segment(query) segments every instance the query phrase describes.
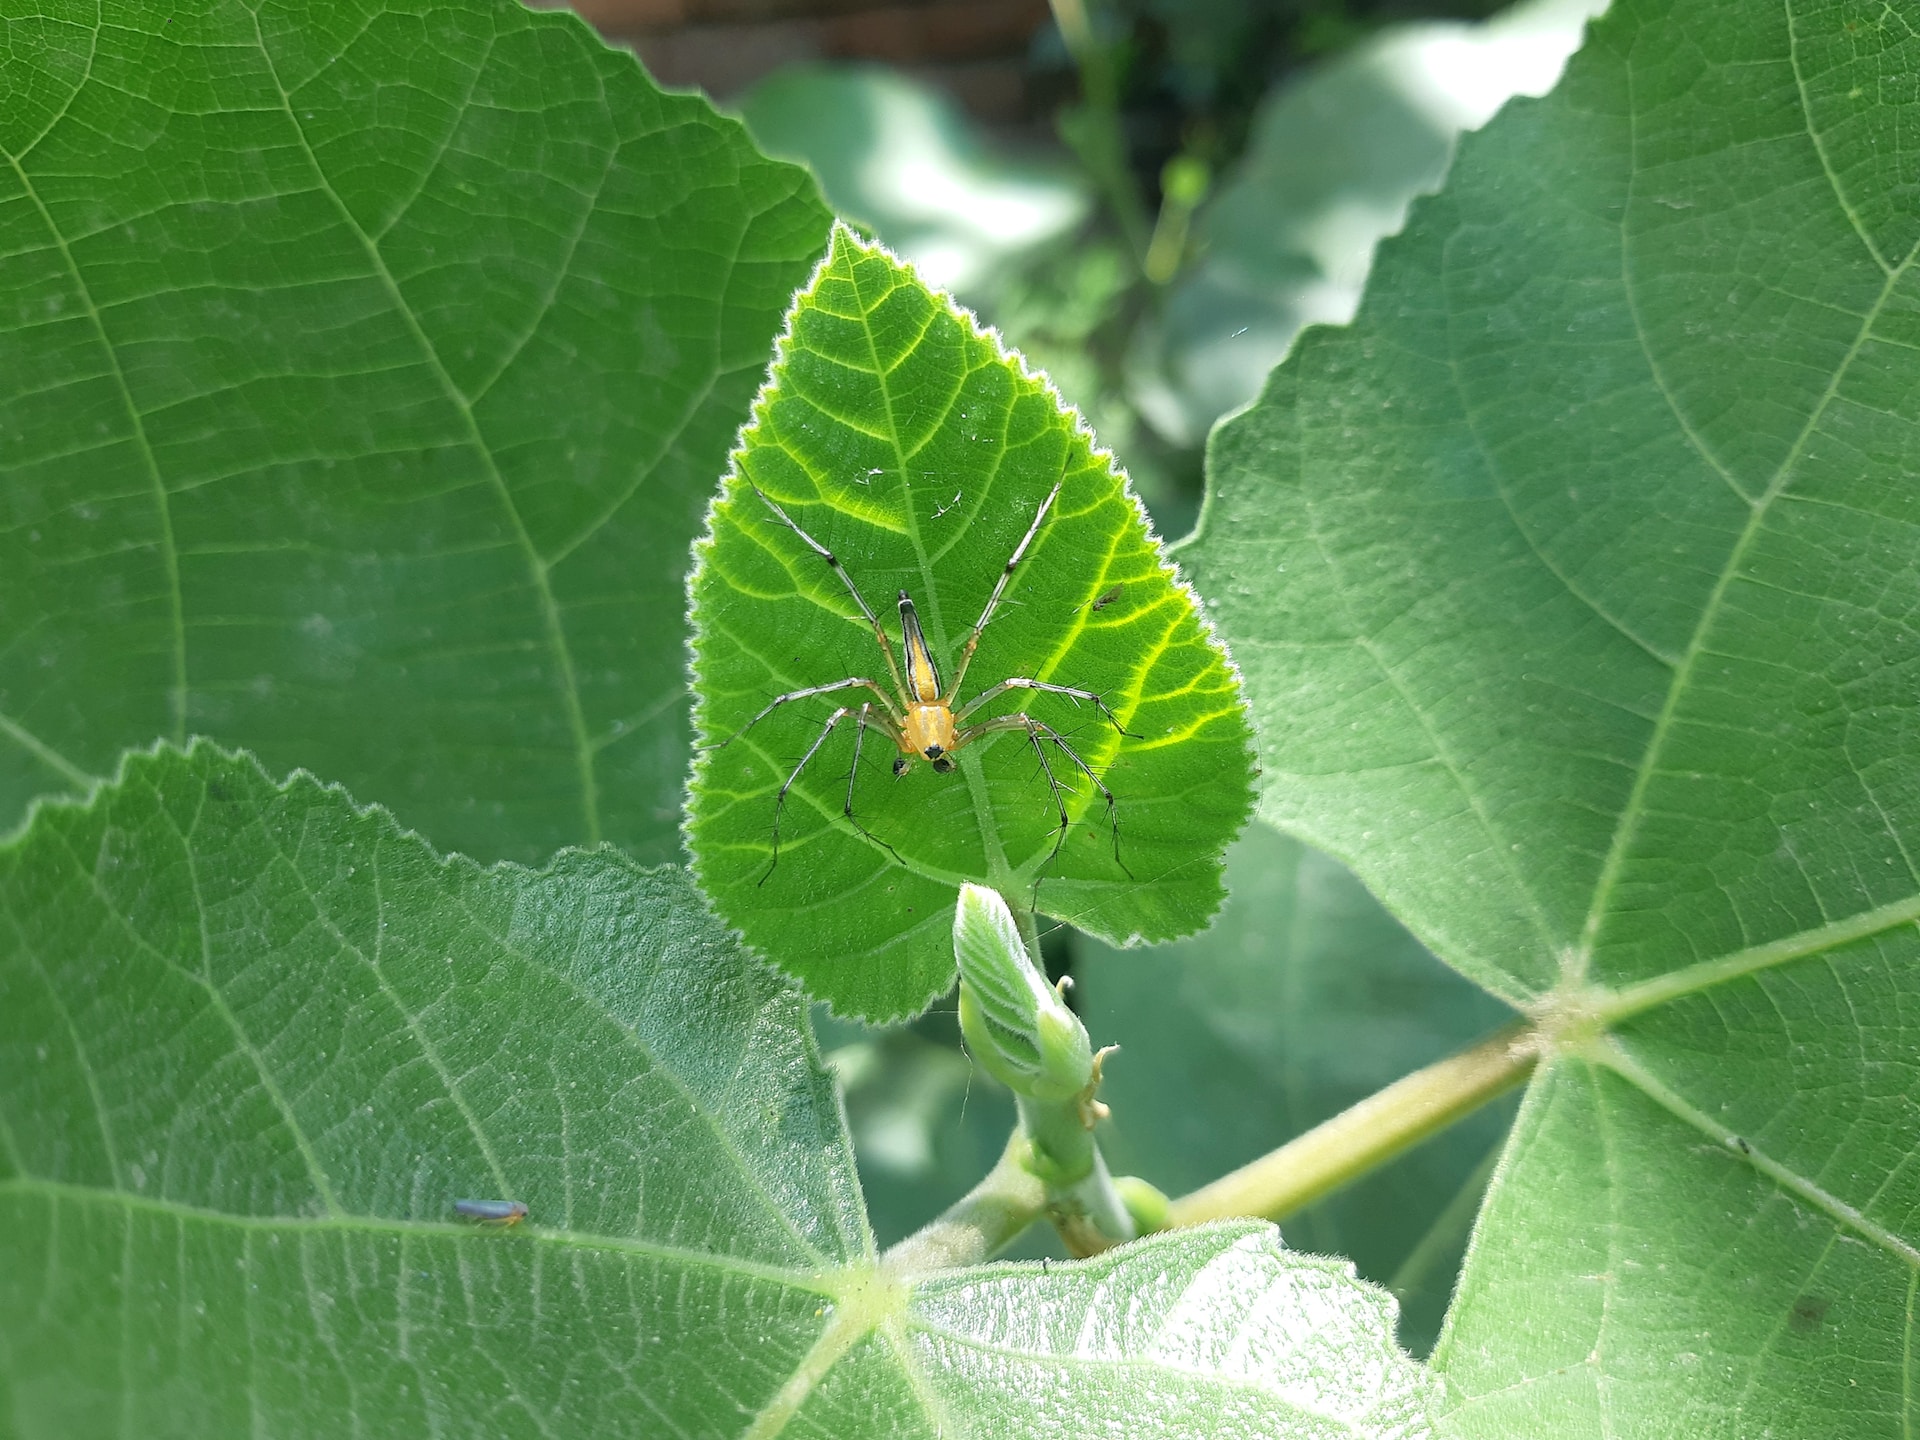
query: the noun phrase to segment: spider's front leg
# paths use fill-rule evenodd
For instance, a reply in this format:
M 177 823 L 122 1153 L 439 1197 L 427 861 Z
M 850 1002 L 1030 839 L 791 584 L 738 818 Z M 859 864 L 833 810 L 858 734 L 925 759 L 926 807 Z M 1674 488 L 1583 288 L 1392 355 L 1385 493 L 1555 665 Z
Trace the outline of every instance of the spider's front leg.
M 858 822 L 853 813 L 853 796 L 864 734 L 871 722 L 888 734 L 897 746 L 903 743 L 900 734 L 886 718 L 872 716 L 873 706 L 870 702 L 861 706 L 856 730 L 852 764 L 849 773 L 843 809 L 843 815 L 847 822 L 865 838 L 888 852 L 897 864 L 905 864 L 894 847 L 871 832 Z M 897 760 L 894 775 L 898 776 Z
M 1142 738 L 1127 731 L 1101 696 L 1088 690 L 1022 677 L 1011 677 L 985 690 L 960 710 L 955 717 L 957 723 L 964 724 L 968 716 L 1001 695 L 1013 690 L 1021 689 L 1062 695 L 1077 703 L 1084 701 L 1092 704 L 1114 727 L 1119 734 L 1131 738 Z

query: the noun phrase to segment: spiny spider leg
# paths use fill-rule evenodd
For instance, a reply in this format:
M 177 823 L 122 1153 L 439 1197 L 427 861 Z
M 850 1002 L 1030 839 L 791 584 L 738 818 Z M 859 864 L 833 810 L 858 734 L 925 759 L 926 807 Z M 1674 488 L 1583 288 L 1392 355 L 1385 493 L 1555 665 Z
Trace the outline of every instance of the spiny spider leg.
M 963 724 L 968 716 L 985 704 L 1010 690 L 1025 689 L 1063 695 L 1077 702 L 1084 700 L 1092 703 L 1123 737 L 1142 738 L 1132 732 L 1126 731 L 1101 696 L 1087 690 L 1019 677 L 1014 677 L 1003 681 L 983 692 L 955 714 L 956 723 Z
M 1120 856 L 1116 805 L 1114 796 L 1088 764 L 1056 730 L 1022 712 L 986 721 L 962 731 L 953 749 L 957 750 L 990 734 L 1025 731 L 1039 756 L 1056 806 L 1061 817 L 1058 837 L 1046 863 L 1050 865 L 1062 847 L 1070 824 L 1057 780 L 1046 758 L 1041 742 L 1042 738 L 1052 743 L 1073 762 L 1105 800 L 1113 841 L 1113 852 L 1116 863 L 1130 880 L 1134 877 Z
M 897 719 L 892 712 L 892 703 L 875 681 L 861 677 L 851 677 L 838 681 L 785 693 L 774 698 L 750 721 L 724 740 L 711 743 L 700 748 L 711 750 L 720 749 L 745 733 L 780 706 L 793 701 L 836 692 L 855 687 L 866 687 L 885 703 L 887 720 L 891 726 L 897 727 Z
M 775 502 L 749 480 L 748 485 L 765 505 L 830 567 L 844 584 L 868 623 L 885 656 L 898 692 L 905 693 L 900 670 L 891 644 L 882 626 L 835 555 L 812 537 Z
M 1012 574 L 1032 542 L 1065 483 L 1062 476 L 1039 506 L 1029 529 L 1004 566 L 979 618 L 963 643 L 952 684 L 941 702 L 950 707 L 958 693 L 982 632 L 1000 601 Z
M 867 839 L 885 850 L 898 863 L 904 866 L 905 862 L 891 845 L 873 834 L 857 821 L 853 812 L 853 797 L 864 733 L 870 722 L 870 713 L 874 708 L 869 701 L 860 707 L 853 751 L 853 759 L 849 774 L 843 812 L 844 817 L 851 826 Z

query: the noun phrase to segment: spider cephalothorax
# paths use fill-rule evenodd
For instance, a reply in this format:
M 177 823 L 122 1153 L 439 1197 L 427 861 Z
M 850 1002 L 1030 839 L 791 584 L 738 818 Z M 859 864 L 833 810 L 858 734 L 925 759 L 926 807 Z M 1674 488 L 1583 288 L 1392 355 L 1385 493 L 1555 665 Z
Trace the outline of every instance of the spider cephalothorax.
M 853 768 L 849 775 L 843 815 L 861 834 L 900 859 L 894 848 L 862 827 L 852 813 L 853 786 L 866 729 L 883 731 L 900 751 L 891 764 L 894 777 L 903 776 L 917 758 L 942 775 L 954 771 L 956 753 L 990 735 L 1024 731 L 1038 755 L 1058 817 L 1057 853 L 1070 822 L 1061 788 L 1048 760 L 1045 745 L 1052 744 L 1084 774 L 1106 802 L 1118 862 L 1118 830 L 1112 794 L 1090 767 L 1055 729 L 1023 712 L 967 723 L 970 716 L 992 701 L 1016 689 L 1045 692 L 1092 704 L 1123 735 L 1128 733 L 1101 697 L 1090 691 L 1024 677 L 1010 677 L 992 685 L 956 709 L 955 700 L 980 639 L 1020 561 L 1035 538 L 1059 494 L 1058 481 L 1037 509 L 1030 527 L 1004 566 L 980 615 L 961 646 L 952 684 L 944 687 L 908 591 L 898 591 L 904 674 L 888 635 L 837 558 L 796 523 L 776 502 L 753 485 L 759 499 L 840 577 L 876 637 L 894 686 L 892 695 L 871 677 L 854 676 L 777 695 L 736 734 L 742 734 L 786 703 L 856 689 L 867 689 L 876 699 L 835 709 L 780 789 L 775 806 L 771 874 L 778 857 L 780 816 L 789 790 L 840 722 L 851 716 L 856 722 Z

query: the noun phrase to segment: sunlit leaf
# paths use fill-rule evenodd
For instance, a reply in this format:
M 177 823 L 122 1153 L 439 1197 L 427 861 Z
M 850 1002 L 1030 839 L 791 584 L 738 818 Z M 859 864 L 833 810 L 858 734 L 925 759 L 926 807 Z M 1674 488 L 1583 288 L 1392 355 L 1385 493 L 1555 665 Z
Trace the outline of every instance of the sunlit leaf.
M 574 19 L 495 0 L 330 0 L 326 4 L 108 7 L 54 0 L 0 17 L 0 827 L 14 823 L 32 794 L 83 789 L 126 746 L 202 733 L 251 746 L 275 766 L 310 765 L 389 805 L 440 843 L 485 856 L 542 857 L 560 843 L 611 839 L 646 860 L 673 857 L 686 760 L 683 594 L 687 549 L 789 298 L 824 245 L 827 217 L 802 171 L 765 160 L 698 96 L 663 94 Z
M 692 585 L 697 725 L 709 746 L 695 764 L 688 834 L 698 876 L 724 919 L 841 1013 L 880 1018 L 917 1011 L 952 981 L 951 905 L 961 882 L 972 878 L 1113 941 L 1168 938 L 1202 926 L 1220 901 L 1219 856 L 1250 808 L 1249 730 L 1235 677 L 1110 461 L 1047 385 L 887 255 L 842 229 L 812 284 L 799 296 L 699 553 Z M 883 728 L 868 728 L 854 774 L 857 715 L 844 718 L 790 790 L 774 833 L 777 794 L 840 707 L 903 706 L 880 647 L 841 574 L 900 643 L 896 594 L 911 594 L 943 681 L 951 689 L 963 641 L 1055 487 L 1059 490 L 981 641 L 957 700 L 969 701 L 1010 676 L 1086 690 L 1111 710 L 1056 694 L 1014 690 L 971 718 L 1027 712 L 1054 729 L 1114 796 L 1112 813 L 1066 751 L 1048 742 L 1043 752 L 1072 824 L 1063 837 L 1046 775 L 1025 733 L 1007 732 L 960 751 L 957 771 L 941 775 L 916 755 L 896 779 L 888 765 L 902 753 Z M 876 682 L 785 705 L 745 730 L 776 696 L 849 678 Z M 839 560 L 839 572 L 812 551 L 761 495 Z M 844 818 L 851 774 L 854 822 Z
M 204 746 L 135 757 L 87 806 L 49 806 L 0 850 L 0 1375 L 8 1435 L 30 1440 L 139 1436 L 753 1436 L 913 1437 L 1207 1434 L 1222 1437 L 1426 1436 L 1430 1380 L 1391 1343 L 1392 1303 L 1338 1263 L 1285 1252 L 1267 1226 L 1229 1224 L 1150 1240 L 1086 1263 L 895 1274 L 874 1260 L 834 1093 L 813 1049 L 802 996 L 724 937 L 680 871 L 639 869 L 610 850 L 565 853 L 543 872 L 442 858 L 392 821 L 304 775 L 276 785 L 251 762 Z M 529 1214 L 510 1230 L 460 1223 L 456 1198 L 519 1200 Z
M 1254 407 L 1215 435 L 1216 494 L 1191 560 L 1247 673 L 1266 747 L 1263 813 L 1342 856 L 1436 954 L 1544 1020 L 1548 1054 L 1524 1102 L 1435 1361 L 1457 1398 L 1457 1435 L 1901 1436 L 1911 1431 L 1920 1243 L 1920 706 L 1920 271 L 1912 90 L 1888 82 L 1920 60 L 1906 17 L 1876 5 L 1622 0 L 1544 102 L 1519 102 L 1463 145 L 1448 186 L 1384 249 L 1356 326 L 1307 334 Z

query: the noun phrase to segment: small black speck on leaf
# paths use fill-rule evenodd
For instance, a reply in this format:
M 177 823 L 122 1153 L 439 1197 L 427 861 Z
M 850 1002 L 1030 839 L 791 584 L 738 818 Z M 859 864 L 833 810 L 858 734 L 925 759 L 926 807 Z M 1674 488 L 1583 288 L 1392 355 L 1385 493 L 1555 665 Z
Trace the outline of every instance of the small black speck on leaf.
M 1808 1294 L 1801 1294 L 1795 1298 L 1789 1317 L 1790 1330 L 1800 1334 L 1810 1334 L 1818 1329 L 1833 1302 L 1830 1297 Z

